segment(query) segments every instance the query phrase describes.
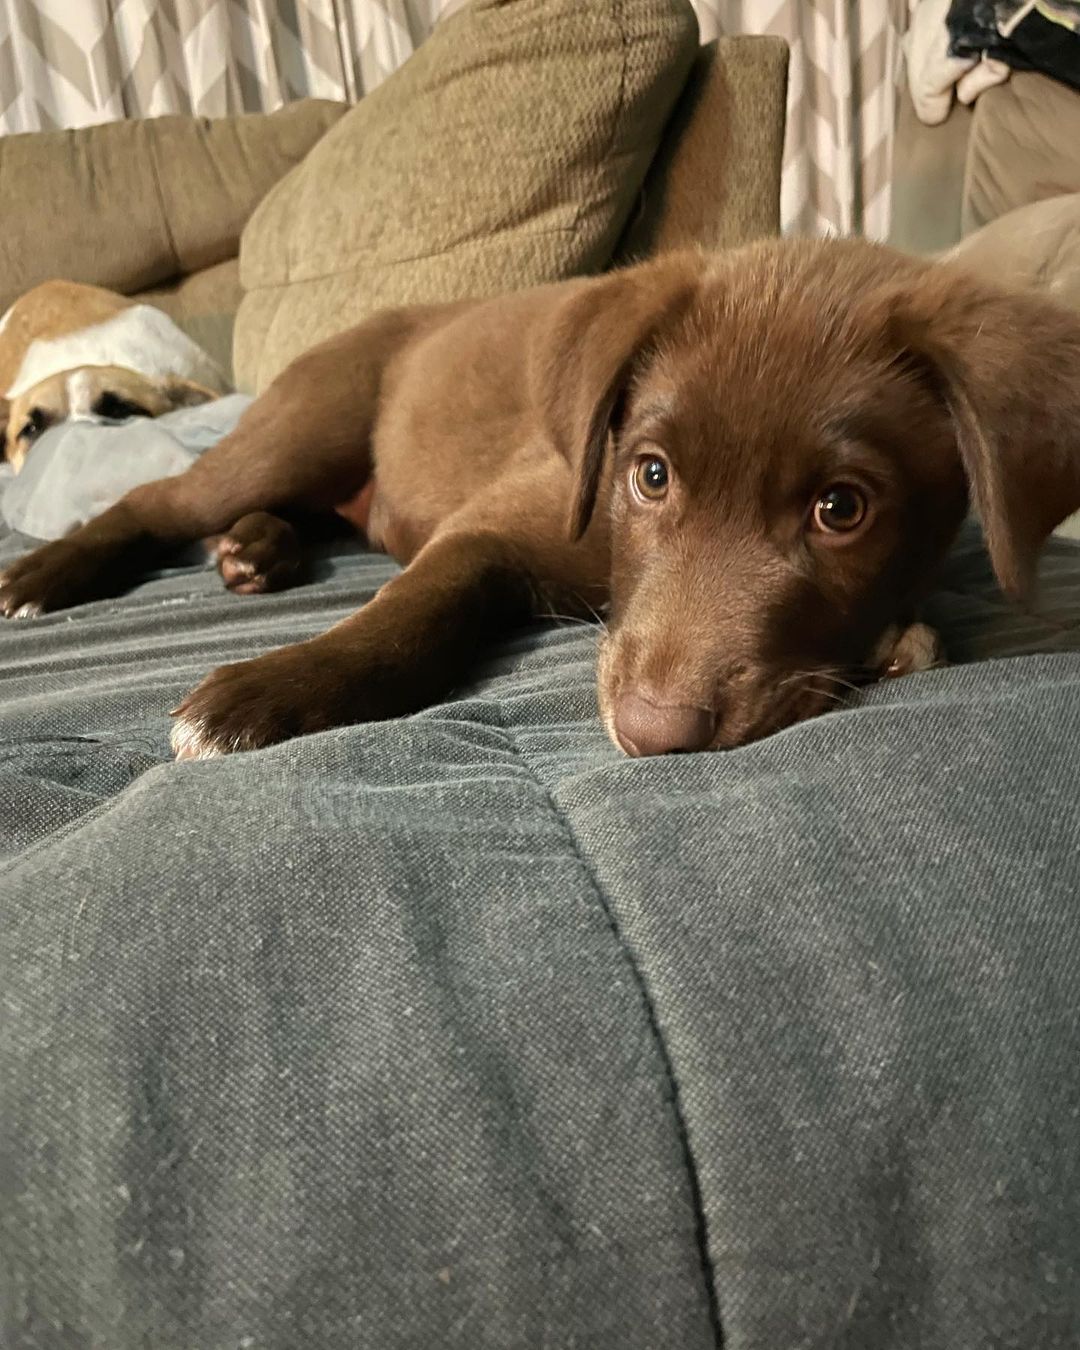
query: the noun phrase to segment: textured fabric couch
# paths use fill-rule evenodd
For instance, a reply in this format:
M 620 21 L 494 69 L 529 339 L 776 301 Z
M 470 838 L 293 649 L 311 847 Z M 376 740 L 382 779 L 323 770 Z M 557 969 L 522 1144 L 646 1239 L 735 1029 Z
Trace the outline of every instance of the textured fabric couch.
M 833 713 L 736 752 L 630 761 L 617 755 L 596 718 L 593 630 L 551 622 L 505 638 L 454 697 L 416 717 L 337 731 L 222 761 L 179 765 L 169 760 L 167 708 L 211 666 L 314 633 L 363 603 L 394 567 L 343 547 L 321 558 L 309 586 L 258 599 L 230 596 L 205 568 L 174 566 L 119 598 L 0 630 L 0 1344 L 13 1350 L 433 1350 L 692 1350 L 1067 1348 L 1080 1343 L 1080 828 L 1076 806 L 1080 709 L 1080 555 L 1056 540 L 1044 561 L 1038 611 L 1015 612 L 997 596 L 975 531 L 968 530 L 930 607 L 955 665 L 856 693 Z M 776 228 L 785 58 L 775 43 L 724 42 L 699 54 L 614 248 L 617 257 L 680 242 L 726 243 Z M 237 233 L 258 194 L 251 177 L 227 238 L 182 266 L 164 245 L 126 274 L 127 238 L 72 253 L 88 279 L 140 289 L 168 281 L 191 317 L 227 312 Z M 156 126 L 87 133 L 83 172 L 54 177 L 91 231 L 109 138 L 165 134 Z M 281 135 L 282 120 L 175 131 L 198 160 L 225 139 Z M 338 109 L 300 109 L 267 174 L 286 168 Z M 28 542 L 2 534 L 0 565 Z M 19 287 L 36 278 L 28 241 Z
M 12 1349 L 219 1350 L 240 1346 L 332 1350 L 518 1350 L 538 1346 L 623 1350 L 775 1350 L 779 1348 L 1072 1350 L 1080 1339 L 1080 916 L 1079 912 L 1080 561 L 1073 545 L 1052 544 L 1039 616 L 1016 614 L 998 598 L 975 538 L 958 550 L 932 608 L 957 665 L 866 690 L 837 711 L 738 752 L 630 761 L 616 754 L 595 716 L 594 634 L 555 623 L 507 638 L 453 699 L 415 718 L 339 731 L 212 763 L 170 764 L 165 711 L 209 666 L 314 633 L 364 601 L 394 570 L 383 557 L 326 557 L 312 586 L 253 602 L 227 595 L 212 572 L 177 568 L 120 599 L 0 634 L 0 1121 L 0 1343 Z
M 42 132 L 0 138 L 0 189 L 22 209 L 8 213 L 0 240 L 0 313 L 33 285 L 59 276 L 154 300 L 185 325 L 226 369 L 231 369 L 232 320 L 240 298 L 237 257 L 241 231 L 258 202 L 344 112 L 344 105 L 307 99 L 266 116 L 245 116 L 213 120 L 177 117 L 111 123 L 79 131 Z

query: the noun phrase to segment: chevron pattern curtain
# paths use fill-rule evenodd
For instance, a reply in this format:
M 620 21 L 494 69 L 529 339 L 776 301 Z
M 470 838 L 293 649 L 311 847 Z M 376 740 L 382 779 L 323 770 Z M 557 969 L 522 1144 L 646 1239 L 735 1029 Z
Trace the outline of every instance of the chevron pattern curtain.
M 888 236 L 893 137 L 902 64 L 901 41 L 916 0 L 694 0 L 704 41 L 723 33 L 764 33 L 782 35 L 791 46 L 786 137 L 781 196 L 781 216 L 786 234 L 862 234 L 882 240 Z
M 189 113 L 213 117 L 244 111 L 269 111 L 303 95 L 353 101 L 399 66 L 430 31 L 439 14 L 453 7 L 452 0 L 0 0 L 0 134 L 56 127 L 78 127 L 126 117 Z
M 241 111 L 267 111 L 306 95 L 354 101 L 397 68 L 429 33 L 437 20 L 465 0 L 0 0 L 0 134 L 54 127 L 79 127 L 118 118 L 181 112 L 215 116 Z M 902 38 L 914 0 L 693 0 L 705 41 L 719 34 L 770 33 L 783 35 L 792 47 L 787 136 L 782 185 L 782 218 L 786 233 L 862 233 L 881 239 L 888 233 L 891 156 Z

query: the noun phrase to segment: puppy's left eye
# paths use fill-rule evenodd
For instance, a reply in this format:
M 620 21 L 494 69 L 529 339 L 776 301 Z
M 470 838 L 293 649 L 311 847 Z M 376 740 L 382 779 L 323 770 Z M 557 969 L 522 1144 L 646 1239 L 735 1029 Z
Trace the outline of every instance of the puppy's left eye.
M 814 505 L 812 517 L 814 528 L 829 533 L 844 533 L 852 531 L 862 523 L 867 513 L 868 505 L 864 493 L 858 488 L 850 484 L 832 484 L 820 494 Z
M 638 460 L 632 473 L 632 484 L 637 497 L 647 501 L 658 501 L 667 495 L 670 479 L 670 474 L 666 462 L 659 457 L 646 455 Z

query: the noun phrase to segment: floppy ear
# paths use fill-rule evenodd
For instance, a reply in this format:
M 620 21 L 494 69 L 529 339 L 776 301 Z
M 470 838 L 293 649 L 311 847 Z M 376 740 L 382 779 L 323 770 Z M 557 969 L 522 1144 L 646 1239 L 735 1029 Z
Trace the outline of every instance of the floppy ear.
M 569 522 L 570 538 L 579 539 L 585 532 L 593 513 L 616 406 L 633 374 L 636 362 L 664 322 L 689 300 L 694 288 L 695 268 L 687 254 L 672 254 L 654 263 L 633 267 L 580 284 L 543 319 L 530 353 L 529 385 L 549 440 L 573 469 L 576 479 Z
M 177 376 L 169 376 L 165 382 L 165 392 L 172 409 L 199 405 L 221 397 L 220 393 L 196 382 Z
M 1049 533 L 1080 506 L 1080 317 L 1035 292 L 1007 292 L 989 287 L 950 264 L 941 263 L 892 301 L 893 338 L 921 364 L 952 417 L 958 450 L 982 524 L 994 570 L 1003 590 L 1017 598 L 1030 590 L 1038 555 Z

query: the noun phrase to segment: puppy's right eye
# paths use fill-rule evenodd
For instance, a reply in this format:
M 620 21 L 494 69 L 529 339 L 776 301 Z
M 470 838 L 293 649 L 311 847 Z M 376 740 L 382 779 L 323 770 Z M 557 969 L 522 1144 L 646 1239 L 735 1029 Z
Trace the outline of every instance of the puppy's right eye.
M 865 518 L 868 507 L 866 498 L 860 489 L 846 482 L 830 485 L 818 498 L 813 509 L 813 523 L 818 530 L 834 534 L 850 532 L 857 528 Z
M 633 489 L 638 498 L 645 501 L 659 501 L 665 497 L 669 488 L 670 476 L 668 466 L 664 460 L 654 455 L 645 455 L 638 460 L 632 473 L 631 480 Z

